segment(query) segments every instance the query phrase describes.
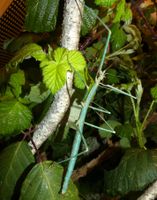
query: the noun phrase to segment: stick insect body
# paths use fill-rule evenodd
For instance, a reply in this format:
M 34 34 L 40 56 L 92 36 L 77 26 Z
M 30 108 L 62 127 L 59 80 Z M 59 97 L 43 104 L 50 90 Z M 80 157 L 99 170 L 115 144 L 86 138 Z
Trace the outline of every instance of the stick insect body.
M 107 30 L 108 32 L 107 40 L 104 49 L 103 54 L 100 65 L 98 69 L 97 75 L 95 79 L 95 83 L 90 88 L 87 96 L 84 102 L 84 106 L 81 111 L 79 120 L 78 121 L 78 129 L 76 132 L 76 133 L 72 148 L 70 159 L 68 166 L 68 167 L 64 180 L 61 192 L 63 195 L 67 190 L 68 186 L 73 170 L 75 166 L 76 161 L 78 156 L 78 153 L 82 137 L 83 133 L 83 128 L 85 123 L 85 119 L 87 114 L 88 109 L 91 103 L 92 102 L 97 90 L 100 83 L 103 79 L 104 77 L 105 71 L 102 71 L 102 67 L 103 67 L 106 55 L 110 40 L 111 35 L 111 31 L 110 30 L 97 15 L 94 12 L 90 14 L 92 14 L 100 21 Z
M 69 182 L 74 169 L 75 165 L 78 155 L 80 155 L 88 151 L 87 145 L 84 138 L 83 133 L 84 124 L 88 125 L 94 128 L 102 129 L 109 132 L 115 133 L 115 132 L 110 125 L 106 122 L 107 126 L 108 124 L 109 129 L 107 129 L 101 128 L 92 124 L 90 124 L 86 122 L 85 121 L 88 109 L 89 108 L 93 108 L 90 105 L 93 100 L 99 86 L 100 85 L 105 88 L 122 94 L 130 97 L 136 99 L 136 97 L 132 96 L 132 95 L 117 88 L 111 85 L 105 85 L 101 83 L 105 75 L 106 71 L 105 68 L 103 71 L 102 67 L 103 68 L 105 64 L 105 60 L 111 36 L 111 31 L 107 25 L 93 12 L 91 12 L 92 15 L 99 20 L 100 23 L 104 26 L 108 33 L 107 36 L 106 43 L 104 48 L 103 53 L 100 64 L 98 68 L 97 74 L 95 80 L 95 81 L 92 86 L 89 87 L 88 92 L 89 93 L 85 94 L 85 99 L 83 105 L 84 105 L 81 111 L 79 119 L 77 123 L 77 129 L 73 144 L 70 158 L 65 160 L 65 161 L 70 160 L 68 166 L 66 174 L 64 179 L 63 184 L 61 191 L 62 195 L 63 194 L 67 191 Z M 81 139 L 82 139 L 86 147 L 86 151 L 79 153 L 78 154 L 81 141 Z M 94 108 L 95 110 L 108 113 L 109 114 L 111 113 L 107 112 L 105 112 L 107 111 L 103 108 Z M 84 7 L 87 7 L 85 4 Z

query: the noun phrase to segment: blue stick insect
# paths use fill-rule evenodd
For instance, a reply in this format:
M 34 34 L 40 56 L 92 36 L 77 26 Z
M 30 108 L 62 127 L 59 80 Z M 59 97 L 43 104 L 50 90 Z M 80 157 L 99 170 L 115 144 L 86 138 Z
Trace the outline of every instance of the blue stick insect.
M 83 134 L 84 123 L 85 124 L 91 126 L 91 127 L 107 131 L 112 133 L 116 133 L 115 132 L 109 124 L 107 124 L 109 128 L 110 129 L 105 129 L 89 123 L 84 121 L 86 120 L 85 119 L 87 114 L 88 108 L 91 108 L 97 111 L 106 113 L 110 114 L 109 110 L 108 113 L 106 110 L 99 107 L 99 108 L 94 107 L 90 106 L 90 105 L 93 100 L 97 90 L 99 86 L 100 85 L 111 90 L 130 96 L 134 98 L 136 98 L 129 94 L 110 85 L 103 85 L 101 82 L 105 76 L 106 70 L 103 70 L 104 63 L 106 56 L 110 40 L 111 36 L 111 31 L 107 25 L 93 12 L 91 14 L 98 19 L 105 28 L 106 29 L 108 33 L 105 46 L 103 52 L 103 53 L 100 64 L 98 68 L 97 74 L 95 78 L 95 81 L 88 91 L 89 92 L 85 95 L 85 99 L 83 103 L 83 107 L 80 113 L 80 116 L 78 121 L 77 122 L 77 128 L 73 144 L 70 158 L 60 162 L 63 162 L 69 160 L 68 168 L 67 169 L 64 179 L 61 191 L 62 194 L 66 193 L 66 192 L 68 188 L 69 182 L 75 166 L 76 161 L 78 156 L 88 151 L 88 147 L 84 137 Z M 78 153 L 80 148 L 81 140 L 83 140 L 83 142 L 85 145 L 86 150 L 84 152 Z M 87 7 L 86 5 L 83 6 Z

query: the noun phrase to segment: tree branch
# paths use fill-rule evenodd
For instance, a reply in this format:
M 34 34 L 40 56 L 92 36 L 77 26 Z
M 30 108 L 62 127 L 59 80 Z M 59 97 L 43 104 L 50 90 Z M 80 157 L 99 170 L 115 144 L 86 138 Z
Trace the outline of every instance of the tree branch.
M 155 200 L 155 199 L 157 196 L 157 180 L 147 189 L 146 190 L 137 200 Z
M 59 124 L 63 118 L 70 104 L 70 98 L 72 94 L 73 74 L 69 72 L 67 74 L 67 82 L 60 91 L 56 94 L 53 102 L 49 109 L 49 110 L 44 118 L 39 125 L 38 125 L 36 130 L 33 135 L 33 140 L 35 144 L 37 149 L 39 149 L 42 144 L 46 141 L 49 136 L 53 134 Z M 81 14 L 83 11 L 83 6 L 80 0 L 66 0 L 64 10 L 64 15 L 63 26 L 61 43 L 62 47 L 64 47 L 70 50 L 73 50 L 78 49 L 79 40 L 80 36 L 81 23 L 82 19 Z M 31 142 L 29 142 L 29 146 L 31 146 L 33 154 L 35 151 L 34 147 Z
M 78 180 L 82 177 L 84 177 L 99 165 L 103 162 L 107 160 L 113 156 L 117 151 L 120 148 L 117 148 L 113 147 L 115 148 L 110 148 L 106 149 L 100 153 L 97 157 L 93 159 L 89 162 L 77 169 L 73 171 L 72 178 L 73 181 L 77 181 Z

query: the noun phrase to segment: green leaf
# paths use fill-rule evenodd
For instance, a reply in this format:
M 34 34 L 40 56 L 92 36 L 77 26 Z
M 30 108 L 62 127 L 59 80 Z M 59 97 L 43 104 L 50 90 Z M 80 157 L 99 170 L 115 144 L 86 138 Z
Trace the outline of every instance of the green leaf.
M 118 126 L 117 126 L 115 130 L 118 136 L 122 138 L 124 137 L 129 139 L 130 141 L 131 139 L 131 137 L 133 132 L 133 128 L 130 124 L 126 123 L 127 124 L 122 124 Z
M 83 73 L 84 69 L 85 69 L 86 63 L 84 58 L 80 52 L 75 50 L 69 51 L 67 49 L 63 48 L 57 48 L 54 52 L 52 56 L 52 59 L 54 59 L 50 61 L 45 59 L 42 63 L 41 61 L 40 67 L 42 68 L 43 76 L 43 80 L 46 86 L 50 89 L 53 94 L 55 93 L 62 88 L 66 81 L 66 74 L 68 70 L 70 71 L 75 70 L 80 72 L 78 73 Z
M 84 9 L 83 17 L 83 21 L 82 25 L 81 32 L 83 36 L 89 33 L 95 25 L 96 23 L 96 19 L 97 21 L 96 14 L 97 16 L 99 11 L 95 9 L 95 10 L 91 8 L 86 6 Z
M 15 190 L 15 187 L 20 178 L 26 174 L 26 170 L 31 164 L 35 162 L 34 158 L 29 148 L 27 143 L 23 142 L 17 142 L 19 143 L 12 144 L 10 145 L 1 152 L 0 157 L 0 182 L 0 194 L 1 200 L 10 200 Z M 21 189 L 19 187 L 17 192 Z
M 29 95 L 28 95 L 23 98 L 29 102 L 37 103 L 41 103 L 49 96 L 50 92 L 49 90 L 43 91 L 42 90 L 42 85 L 43 84 L 39 83 L 36 85 L 32 86 L 30 91 Z
M 56 63 L 60 64 L 61 63 L 68 65 L 67 67 L 69 68 L 68 59 L 67 61 L 68 57 L 68 53 L 69 51 L 65 48 L 59 48 L 61 47 L 58 48 L 55 50 L 54 51 L 53 57 Z M 51 48 L 50 51 L 51 53 Z
M 12 92 L 10 87 L 7 87 L 5 91 L 5 95 L 1 96 L 0 97 L 0 102 L 3 101 L 7 101 L 11 99 L 14 99 L 14 96 Z
M 120 147 L 125 148 L 131 148 L 131 146 L 130 142 L 128 138 L 123 137 L 123 138 L 120 139 Z
M 102 128 L 111 130 L 111 128 L 114 130 L 116 126 L 117 126 L 121 124 L 117 121 L 113 120 L 107 120 L 109 121 L 105 121 L 108 123 L 103 123 L 100 127 Z M 112 136 L 112 133 L 104 130 L 99 130 L 99 132 L 100 136 L 104 138 L 104 137 L 109 138 Z
M 125 14 L 125 8 L 126 4 L 125 0 L 120 0 L 118 4 L 117 5 L 116 10 L 115 17 L 113 21 L 113 23 L 116 23 L 121 21 L 121 19 Z
M 68 50 L 64 48 L 57 48 L 54 52 L 51 59 L 55 59 L 53 60 L 43 60 L 45 61 L 41 62 L 40 67 L 42 68 L 43 76 L 43 81 L 48 89 L 50 89 L 53 94 L 54 94 L 59 90 L 62 88 L 66 81 L 66 74 L 68 70 L 71 70 L 70 66 L 69 66 L 67 58 Z
M 15 100 L 9 100 L 11 101 L 6 101 L 0 102 L 0 134 L 3 135 L 15 134 L 19 133 L 30 126 L 32 115 L 31 111 L 25 106 L 19 102 Z
M 123 47 L 127 40 L 127 37 L 125 33 L 122 28 L 121 28 L 119 23 L 117 23 L 113 25 L 111 29 L 112 32 L 111 39 L 112 50 L 113 52 L 121 48 L 122 47 Z
M 54 94 L 63 87 L 66 81 L 66 76 L 67 68 L 63 65 L 58 66 L 55 62 L 51 61 L 43 70 L 43 77 L 44 75 L 43 81 L 47 87 L 49 89 L 50 89 L 53 94 Z
M 21 34 L 19 37 L 15 38 L 12 38 L 5 41 L 3 45 L 3 48 L 8 51 L 12 53 L 13 53 L 20 50 L 23 46 L 29 43 L 33 43 L 33 35 L 30 33 L 25 33 Z
M 157 100 L 157 86 L 156 86 L 152 88 L 151 89 L 151 95 L 154 100 Z
M 128 23 L 126 24 L 130 24 L 132 20 L 132 11 L 130 7 L 130 4 L 126 4 L 125 9 L 125 13 L 122 17 L 122 20 L 126 22 Z
M 115 196 L 120 195 L 124 195 L 132 191 L 140 191 L 147 187 L 152 182 L 157 179 L 157 160 L 156 156 L 157 152 L 156 150 L 133 149 L 132 149 L 129 149 L 125 154 L 122 159 L 117 168 L 111 171 L 105 172 L 105 190 L 109 193 Z
M 59 0 L 27 0 L 26 3 L 26 12 L 25 27 L 27 31 L 32 32 L 49 32 L 55 29 L 57 18 L 58 12 Z
M 69 68 L 67 68 L 67 65 L 65 65 L 62 63 L 57 64 L 55 61 L 49 61 L 45 67 L 43 69 L 42 67 L 43 77 L 43 81 L 47 87 L 49 89 L 50 89 L 53 94 L 54 94 L 63 87 L 66 81 L 66 74 L 68 69 L 69 71 Z
M 9 67 L 14 66 L 12 67 L 16 67 L 19 63 L 23 62 L 24 59 L 28 59 L 28 58 L 32 57 L 39 61 L 41 61 L 45 59 L 46 57 L 46 55 L 40 46 L 34 43 L 30 43 L 32 44 L 28 44 L 25 46 L 18 52 L 17 53 L 13 58 L 7 65 Z
M 18 70 L 18 72 L 16 73 L 14 73 L 11 75 L 9 83 L 12 89 L 14 95 L 18 98 L 22 91 L 21 87 L 25 84 L 25 76 L 23 71 L 22 70 Z
M 79 71 L 81 72 L 77 71 L 74 76 L 74 83 L 75 87 L 79 88 L 80 89 L 85 89 L 85 85 L 86 87 L 85 82 L 86 81 L 85 78 L 84 71 L 82 72 L 83 71 Z
M 107 83 L 110 84 L 114 84 L 119 83 L 119 79 L 117 75 L 117 71 L 114 69 L 111 69 L 107 70 L 106 79 L 107 77 Z
M 98 51 L 97 49 L 93 47 L 93 44 L 91 47 L 87 47 L 85 50 L 86 53 L 85 54 L 87 59 L 90 59 L 95 58 Z
M 69 187 L 67 192 L 63 195 L 59 193 L 61 189 L 63 173 L 63 169 L 60 165 L 50 161 L 45 161 L 45 162 L 35 165 L 26 178 L 22 187 L 21 193 L 20 200 L 31 200 L 29 199 L 38 200 L 79 200 L 78 193 L 76 186 L 70 181 Z
M 36 118 L 37 123 L 40 123 L 45 116 L 49 109 L 54 99 L 54 97 L 51 92 L 50 95 L 46 98 L 44 102 L 44 106 L 41 113 L 40 112 L 40 116 L 39 116 L 37 120 Z
M 117 0 L 95 0 L 95 4 L 101 6 L 111 7 Z
M 68 62 L 73 69 L 74 67 L 74 70 L 79 71 L 77 72 L 81 71 L 83 72 L 86 66 L 86 62 L 82 54 L 81 53 L 81 52 L 74 50 L 72 50 L 68 52 Z
M 82 106 L 79 104 L 78 103 L 76 99 L 75 99 L 73 103 L 70 108 L 70 111 L 68 119 L 68 123 L 73 124 L 75 124 L 75 130 L 76 128 L 76 123 L 80 116 L 81 110 L 82 110 Z

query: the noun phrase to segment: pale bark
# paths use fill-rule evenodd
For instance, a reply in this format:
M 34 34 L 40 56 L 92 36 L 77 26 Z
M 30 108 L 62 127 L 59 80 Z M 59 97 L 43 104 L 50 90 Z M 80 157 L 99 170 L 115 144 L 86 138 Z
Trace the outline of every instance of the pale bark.
M 72 93 L 73 75 L 72 73 L 68 72 L 67 75 L 67 84 L 65 84 L 61 90 L 56 94 L 53 102 L 49 110 L 44 118 L 38 126 L 33 135 L 33 140 L 37 149 L 46 141 L 49 136 L 53 134 L 57 127 L 60 123 L 64 116 L 70 104 L 70 98 Z M 62 31 L 61 46 L 66 48 L 70 50 L 73 50 L 78 49 L 79 39 L 80 37 L 81 21 L 83 10 L 83 4 L 79 1 L 81 0 L 66 0 L 65 4 L 64 13 L 63 27 Z M 32 152 L 35 153 L 35 149 L 31 142 L 28 142 L 32 149 Z
M 137 200 L 155 200 L 157 197 L 157 180 L 147 189 L 146 190 Z

